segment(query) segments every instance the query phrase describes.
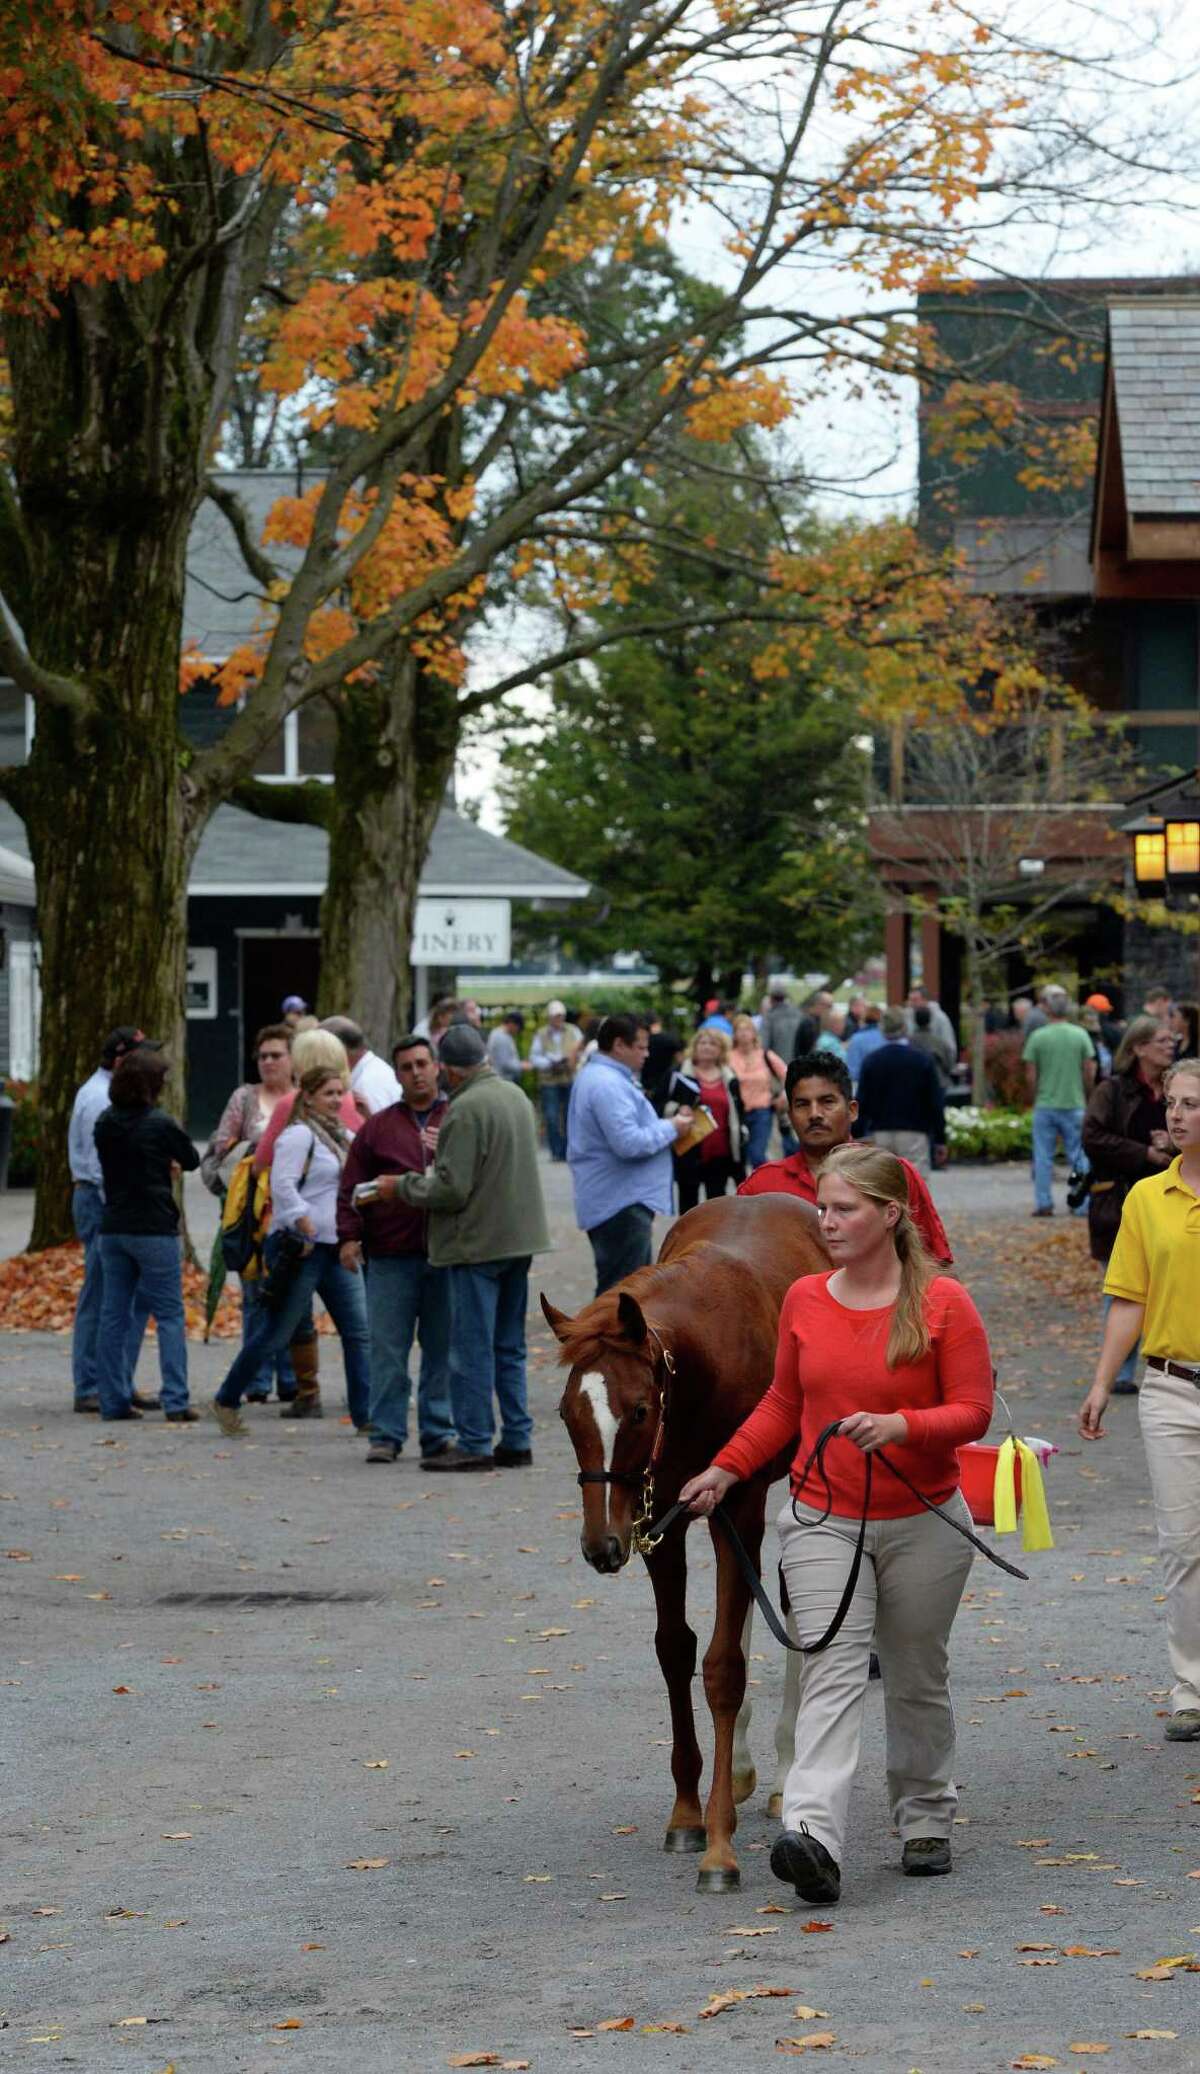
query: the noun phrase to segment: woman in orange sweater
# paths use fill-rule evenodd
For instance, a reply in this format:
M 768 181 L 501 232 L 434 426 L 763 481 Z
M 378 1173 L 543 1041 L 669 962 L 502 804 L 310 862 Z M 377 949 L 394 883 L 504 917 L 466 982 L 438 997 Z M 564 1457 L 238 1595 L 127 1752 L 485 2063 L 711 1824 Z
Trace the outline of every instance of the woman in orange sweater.
M 950 1872 L 949 1835 L 958 1795 L 953 1781 L 955 1730 L 948 1688 L 948 1637 L 972 1560 L 971 1545 L 928 1511 L 884 1463 L 875 1464 L 868 1505 L 865 1458 L 882 1447 L 918 1490 L 965 1526 L 971 1517 L 960 1493 L 956 1448 L 986 1432 L 992 1409 L 992 1367 L 985 1331 L 969 1295 L 925 1254 L 909 1214 L 906 1171 L 893 1154 L 864 1145 L 842 1147 L 827 1158 L 819 1181 L 819 1214 L 834 1268 L 793 1283 L 782 1306 L 774 1382 L 709 1468 L 683 1486 L 681 1496 L 696 1514 L 708 1514 L 734 1482 L 753 1473 L 798 1435 L 790 1498 L 779 1517 L 782 1565 L 798 1637 L 810 1643 L 823 1633 L 841 1602 L 866 1504 L 865 1556 L 845 1621 L 831 1646 L 803 1662 L 794 1759 L 784 1788 L 783 1832 L 771 1852 L 772 1870 L 810 1904 L 837 1901 L 849 1798 L 857 1765 L 872 1636 L 881 1660 L 885 1702 L 889 1798 L 907 1875 Z M 819 1433 L 834 1420 L 842 1422 L 824 1460 L 832 1495 L 807 1463 Z

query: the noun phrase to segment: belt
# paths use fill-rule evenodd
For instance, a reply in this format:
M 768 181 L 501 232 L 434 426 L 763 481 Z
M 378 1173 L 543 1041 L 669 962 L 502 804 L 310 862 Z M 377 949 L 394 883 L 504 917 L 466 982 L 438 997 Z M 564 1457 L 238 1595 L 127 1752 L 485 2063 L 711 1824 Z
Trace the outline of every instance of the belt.
M 101 1192 L 101 1185 L 90 1180 L 77 1177 L 73 1177 L 73 1186 L 92 1189 L 97 1192 Z
M 1200 1364 L 1191 1364 L 1153 1357 L 1146 1357 L 1146 1367 L 1186 1381 L 1196 1388 L 1200 1390 Z

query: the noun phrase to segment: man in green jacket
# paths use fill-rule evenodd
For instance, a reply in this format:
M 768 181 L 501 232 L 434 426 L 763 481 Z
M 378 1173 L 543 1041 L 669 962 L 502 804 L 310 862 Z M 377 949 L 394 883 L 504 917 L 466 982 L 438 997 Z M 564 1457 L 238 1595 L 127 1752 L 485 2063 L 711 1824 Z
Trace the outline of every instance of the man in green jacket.
M 381 1198 L 398 1198 L 429 1213 L 429 1263 L 448 1270 L 451 1307 L 450 1387 L 459 1445 L 439 1452 L 423 1466 L 432 1472 L 530 1466 L 532 1426 L 527 1404 L 525 1325 L 531 1255 L 551 1248 L 540 1185 L 534 1112 L 522 1089 L 500 1077 L 487 1061 L 484 1041 L 473 1025 L 451 1025 L 440 1041 L 439 1059 L 450 1094 L 431 1171 L 378 1177 Z M 494 1397 L 500 1408 L 500 1444 L 494 1446 Z

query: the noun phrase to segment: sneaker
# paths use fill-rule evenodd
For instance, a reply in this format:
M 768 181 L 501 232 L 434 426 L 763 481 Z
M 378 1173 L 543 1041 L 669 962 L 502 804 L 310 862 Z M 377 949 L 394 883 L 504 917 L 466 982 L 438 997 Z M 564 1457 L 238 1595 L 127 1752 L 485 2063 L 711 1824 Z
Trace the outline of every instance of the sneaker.
M 531 1449 L 514 1449 L 501 1445 L 494 1448 L 493 1461 L 497 1468 L 522 1467 L 532 1466 L 533 1458 Z
M 167 1412 L 164 1417 L 167 1424 L 178 1425 L 199 1423 L 199 1414 L 195 1408 L 188 1406 L 181 1409 Z
M 263 1405 L 269 1401 L 269 1392 L 260 1390 L 246 1393 L 245 1402 L 249 1404 Z
M 132 1395 L 131 1400 L 132 1405 L 138 1412 L 155 1412 L 161 1410 L 161 1398 L 157 1395 L 142 1394 L 135 1390 Z
M 401 1452 L 399 1445 L 385 1436 L 372 1439 L 364 1460 L 369 1464 L 395 1462 Z
M 209 1407 L 210 1413 L 217 1421 L 224 1437 L 235 1437 L 246 1434 L 247 1429 L 239 1408 L 222 1404 L 215 1397 Z
M 1164 1733 L 1166 1739 L 1176 1742 L 1187 1742 L 1200 1740 L 1200 1709 L 1192 1708 L 1173 1713 L 1166 1722 Z
M 475 1455 L 466 1453 L 454 1446 L 448 1446 L 437 1454 L 423 1459 L 421 1466 L 429 1471 L 491 1471 L 495 1466 L 493 1454 Z
M 97 1415 L 100 1409 L 98 1395 L 87 1395 L 75 1399 L 73 1407 L 74 1413 Z
M 784 1831 L 775 1842 L 770 1855 L 770 1867 L 776 1878 L 793 1886 L 798 1896 L 808 1903 L 835 1904 L 840 1896 L 840 1868 L 825 1847 L 802 1824 L 799 1831 Z
M 118 1422 L 132 1420 L 140 1421 L 143 1416 L 142 1412 L 131 1405 L 127 1405 L 117 1412 L 101 1415 L 103 1422 Z
M 903 1847 L 901 1864 L 903 1873 L 909 1876 L 933 1876 L 951 1873 L 952 1867 L 951 1850 L 948 1840 L 940 1838 L 921 1838 L 906 1842 Z

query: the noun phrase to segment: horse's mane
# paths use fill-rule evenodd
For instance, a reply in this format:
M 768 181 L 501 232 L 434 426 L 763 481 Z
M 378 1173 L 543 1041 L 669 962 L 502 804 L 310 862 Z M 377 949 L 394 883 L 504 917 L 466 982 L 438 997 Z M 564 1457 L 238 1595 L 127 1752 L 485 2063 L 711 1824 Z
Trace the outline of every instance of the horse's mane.
M 711 1272 L 713 1257 L 723 1250 L 708 1241 L 701 1241 L 664 1263 L 639 1269 L 623 1279 L 619 1286 L 602 1293 L 571 1319 L 569 1335 L 560 1345 L 559 1361 L 562 1366 L 587 1368 L 597 1365 L 604 1349 L 618 1346 L 628 1352 L 631 1346 L 618 1317 L 619 1296 L 626 1292 L 641 1303 L 676 1284 L 681 1272 Z

